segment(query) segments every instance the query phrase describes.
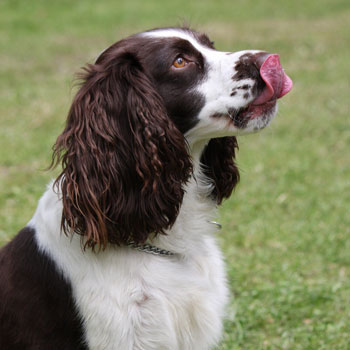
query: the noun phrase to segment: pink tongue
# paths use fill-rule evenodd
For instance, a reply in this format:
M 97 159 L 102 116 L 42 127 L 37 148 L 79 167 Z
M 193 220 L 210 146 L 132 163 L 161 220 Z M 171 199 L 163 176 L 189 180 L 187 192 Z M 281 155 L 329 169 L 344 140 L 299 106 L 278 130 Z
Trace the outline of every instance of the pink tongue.
M 273 54 L 268 56 L 266 60 L 263 63 L 260 69 L 260 76 L 264 81 L 266 85 L 261 95 L 256 98 L 253 102 L 254 105 L 260 105 L 272 100 L 280 98 L 286 94 L 292 89 L 293 83 L 291 79 L 284 72 L 281 65 L 279 55 L 277 54 Z

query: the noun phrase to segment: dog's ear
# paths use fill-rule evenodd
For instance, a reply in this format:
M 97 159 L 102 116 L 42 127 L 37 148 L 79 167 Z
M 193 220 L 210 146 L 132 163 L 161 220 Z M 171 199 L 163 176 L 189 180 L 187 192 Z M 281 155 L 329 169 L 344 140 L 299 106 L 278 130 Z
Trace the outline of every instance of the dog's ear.
M 72 104 L 65 129 L 58 138 L 53 148 L 53 166 L 62 163 L 63 170 L 55 182 L 62 194 L 63 207 L 62 228 L 66 233 L 74 232 L 83 236 L 85 245 L 93 248 L 97 246 L 104 247 L 109 243 L 121 245 L 132 241 L 136 243 L 144 242 L 150 234 L 158 234 L 171 227 L 175 221 L 184 195 L 183 185 L 192 173 L 192 165 L 184 137 L 168 117 L 161 99 L 134 53 L 119 45 L 111 47 L 102 54 L 94 65 L 88 65 L 82 77 L 84 81 Z
M 204 150 L 201 159 L 202 171 L 212 182 L 214 186 L 212 193 L 213 198 L 220 204 L 222 203 L 223 199 L 228 198 L 239 181 L 239 171 L 235 161 L 235 153 L 238 148 L 238 145 L 236 137 L 225 137 L 212 139 L 210 141 Z

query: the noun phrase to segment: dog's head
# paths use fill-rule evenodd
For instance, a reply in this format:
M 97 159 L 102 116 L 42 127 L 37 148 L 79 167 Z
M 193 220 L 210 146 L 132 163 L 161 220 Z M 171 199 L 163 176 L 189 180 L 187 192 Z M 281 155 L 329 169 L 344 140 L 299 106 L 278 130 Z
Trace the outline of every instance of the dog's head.
M 63 203 L 62 227 L 66 232 L 70 231 L 82 234 L 89 246 L 145 241 L 149 234 L 163 233 L 175 222 L 184 194 L 183 186 L 192 174 L 193 166 L 191 151 L 198 144 L 204 145 L 200 157 L 202 171 L 213 183 L 212 197 L 219 203 L 230 195 L 239 178 L 238 170 L 233 160 L 237 143 L 235 136 L 264 128 L 276 113 L 276 101 L 291 89 L 292 83 L 281 67 L 278 55 L 271 55 L 261 51 L 218 52 L 207 36 L 187 29 L 168 28 L 155 30 L 135 35 L 116 43 L 101 53 L 95 64 L 87 66 L 83 75 L 83 83 L 72 104 L 65 129 L 54 146 L 54 163 L 62 162 L 63 170 L 56 182 L 61 188 Z

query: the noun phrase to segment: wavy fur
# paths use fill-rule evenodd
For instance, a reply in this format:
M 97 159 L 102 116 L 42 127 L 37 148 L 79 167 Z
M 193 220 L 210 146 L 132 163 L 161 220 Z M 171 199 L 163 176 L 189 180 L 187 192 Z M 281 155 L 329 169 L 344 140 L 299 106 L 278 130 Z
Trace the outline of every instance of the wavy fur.
M 88 65 L 82 78 L 83 83 L 74 100 L 69 113 L 66 127 L 54 146 L 53 164 L 61 163 L 63 169 L 55 184 L 61 187 L 63 205 L 62 228 L 67 233 L 72 231 L 84 236 L 85 245 L 93 248 L 97 245 L 104 247 L 109 243 L 121 245 L 132 241 L 138 243 L 145 242 L 150 233 L 158 234 L 171 227 L 176 219 L 184 195 L 183 187 L 192 172 L 192 165 L 184 137 L 175 126 L 168 116 L 161 99 L 135 56 L 124 47 L 116 47 L 105 52 L 95 65 Z

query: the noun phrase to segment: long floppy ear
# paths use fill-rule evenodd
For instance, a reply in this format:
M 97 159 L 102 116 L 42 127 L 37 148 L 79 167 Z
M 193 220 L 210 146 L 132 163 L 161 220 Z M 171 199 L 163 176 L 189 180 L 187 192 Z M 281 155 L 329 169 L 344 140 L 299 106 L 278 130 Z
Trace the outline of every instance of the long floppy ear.
M 85 246 L 94 248 L 96 245 L 103 248 L 109 243 L 120 245 L 132 241 L 136 243 L 144 242 L 151 233 L 158 234 L 171 227 L 176 219 L 184 194 L 183 185 L 191 175 L 192 167 L 184 137 L 167 116 L 161 98 L 155 90 L 135 55 L 129 52 L 124 47 L 113 46 L 102 54 L 96 63 L 87 67 L 82 77 L 83 83 L 72 104 L 65 129 L 54 144 L 53 165 L 62 164 L 63 170 L 56 180 L 56 185 L 60 188 L 63 203 L 62 228 L 66 234 L 73 232 L 82 235 Z
M 205 175 L 213 182 L 214 186 L 212 194 L 218 204 L 222 203 L 223 199 L 228 198 L 239 181 L 240 177 L 239 172 L 234 160 L 235 156 L 235 152 L 238 147 L 237 138 L 232 136 L 233 137 L 227 137 L 211 139 L 202 154 L 201 159 L 202 168 Z

